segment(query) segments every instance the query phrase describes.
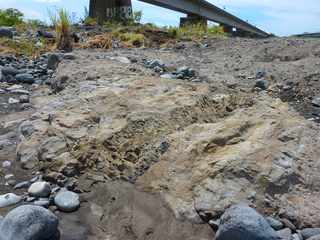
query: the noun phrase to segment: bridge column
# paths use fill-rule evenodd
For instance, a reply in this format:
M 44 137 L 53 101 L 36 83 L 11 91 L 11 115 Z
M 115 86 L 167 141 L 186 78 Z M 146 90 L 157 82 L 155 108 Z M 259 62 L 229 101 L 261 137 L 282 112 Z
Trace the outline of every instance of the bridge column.
M 192 14 L 187 14 L 187 17 L 184 17 L 180 18 L 180 27 L 182 27 L 188 25 L 193 25 L 200 24 L 204 26 L 205 28 L 207 25 L 207 19 L 198 15 Z
M 101 24 L 106 21 L 112 20 L 113 21 L 125 21 L 129 19 L 132 15 L 132 5 L 131 0 L 90 0 L 89 13 L 90 17 L 97 19 L 100 24 Z

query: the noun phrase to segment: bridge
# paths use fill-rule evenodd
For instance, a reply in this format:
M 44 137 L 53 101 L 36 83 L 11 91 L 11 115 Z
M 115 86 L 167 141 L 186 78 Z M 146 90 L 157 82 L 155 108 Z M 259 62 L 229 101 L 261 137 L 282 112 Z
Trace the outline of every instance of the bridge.
M 139 0 L 139 1 L 187 14 L 187 17 L 181 19 L 181 23 L 188 22 L 195 22 L 200 21 L 205 22 L 208 20 L 218 23 L 225 27 L 228 31 L 232 31 L 234 27 L 237 31 L 260 37 L 268 37 L 269 34 L 260 29 L 237 17 L 204 0 Z M 128 18 L 132 13 L 132 9 L 131 0 L 90 0 L 90 17 L 98 18 L 103 21 L 119 16 L 122 18 Z

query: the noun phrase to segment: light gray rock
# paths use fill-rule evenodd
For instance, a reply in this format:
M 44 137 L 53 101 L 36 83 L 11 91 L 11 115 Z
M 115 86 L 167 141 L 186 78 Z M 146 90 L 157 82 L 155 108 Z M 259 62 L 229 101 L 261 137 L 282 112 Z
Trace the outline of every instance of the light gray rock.
M 49 183 L 45 182 L 35 182 L 29 187 L 28 192 L 31 196 L 40 197 L 48 197 L 51 193 L 51 188 Z
M 30 102 L 30 98 L 29 95 L 21 95 L 19 98 L 19 102 L 22 103 L 29 103 Z
M 253 240 L 278 240 L 279 238 L 277 234 L 270 226 L 264 217 L 263 217 L 253 209 L 248 206 L 244 204 L 238 204 L 228 208 L 221 218 L 219 227 L 218 231 L 216 235 L 216 240 Z
M 301 232 L 300 232 L 304 240 L 307 239 L 308 239 L 314 236 L 320 235 L 320 228 L 304 228 L 306 229 L 302 229 Z
M 320 96 L 315 96 L 317 97 L 314 97 L 312 101 L 312 105 L 316 107 L 320 107 Z
M 6 207 L 17 204 L 18 203 L 22 200 L 22 197 L 19 196 L 13 193 L 7 193 L 9 194 L 0 195 L 0 208 Z
M 33 202 L 34 205 L 43 207 L 48 208 L 50 204 L 50 200 L 47 198 L 41 198 Z
M 46 209 L 42 207 L 29 205 L 25 205 L 14 209 L 5 216 L 0 227 L 0 240 L 51 240 L 56 239 L 53 237 L 58 235 L 58 218 L 52 213 Z
M 163 74 L 160 76 L 161 78 L 170 79 L 176 79 L 177 78 L 176 75 L 168 73 L 167 74 Z
M 2 167 L 6 169 L 10 168 L 12 164 L 11 161 L 5 161 L 2 163 Z
M 269 224 L 273 229 L 278 230 L 282 230 L 280 229 L 284 228 L 284 226 L 282 222 L 272 217 L 266 217 L 266 219 Z
M 80 202 L 79 195 L 73 192 L 69 191 L 62 190 L 55 196 L 54 201 L 55 205 L 59 208 L 59 210 L 66 212 L 72 212 L 78 209 L 80 205 Z

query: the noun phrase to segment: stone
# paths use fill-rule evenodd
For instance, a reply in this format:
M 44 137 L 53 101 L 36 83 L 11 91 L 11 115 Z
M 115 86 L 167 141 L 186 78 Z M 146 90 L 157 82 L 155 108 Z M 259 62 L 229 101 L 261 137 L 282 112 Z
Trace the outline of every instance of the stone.
M 75 193 L 74 192 L 61 190 L 55 197 L 54 200 L 55 205 L 59 208 L 59 210 L 66 212 L 72 212 L 78 209 L 80 205 L 79 195 Z
M 63 59 L 70 60 L 75 60 L 76 58 L 77 57 L 73 54 L 71 53 L 67 53 L 63 55 Z
M 30 99 L 28 95 L 21 95 L 19 98 L 19 102 L 22 103 L 29 103 L 30 101 Z
M 19 100 L 18 100 L 14 98 L 9 97 L 11 98 L 8 99 L 8 103 L 10 104 L 14 104 L 19 103 Z
M 54 136 L 47 139 L 42 143 L 40 147 L 40 151 L 39 155 L 41 160 L 46 161 L 50 161 L 64 152 L 66 152 L 65 151 L 67 147 L 66 143 L 63 139 L 56 136 Z
M 301 232 L 300 232 L 303 238 L 304 239 L 308 239 L 314 236 L 320 235 L 320 228 L 304 228 L 306 229 L 302 229 Z
M 220 220 L 220 223 L 218 231 L 216 235 L 216 240 L 253 240 L 278 240 L 278 236 L 276 232 L 272 229 L 266 220 L 258 213 L 255 210 L 244 204 L 238 204 L 234 205 L 225 211 Z
M 283 219 L 281 219 L 281 220 L 285 227 L 289 228 L 294 231 L 296 230 L 296 228 L 294 224 L 289 220 L 285 218 Z
M 7 180 L 15 178 L 16 177 L 12 174 L 8 174 L 4 176 L 4 179 Z
M 58 233 L 58 218 L 52 213 L 48 210 L 42 207 L 30 205 L 25 205 L 17 208 L 9 212 L 5 218 L 4 218 L 0 227 L 0 240 L 54 240 Z
M 320 107 L 320 97 L 319 96 L 315 96 L 317 97 L 314 97 L 312 101 L 312 105 L 316 107 Z
M 60 56 L 58 54 L 52 53 L 54 54 L 50 54 L 48 57 L 47 64 L 47 68 L 53 70 L 55 70 L 58 66 L 60 62 Z
M 317 236 L 314 236 L 310 238 L 307 239 L 309 240 L 320 240 L 320 235 L 315 235 Z
M 180 79 L 186 79 L 184 78 L 188 79 L 194 77 L 196 75 L 195 70 L 189 67 L 185 66 L 178 68 L 175 73 L 178 77 Z
M 40 37 L 47 38 L 51 39 L 54 38 L 54 34 L 50 32 L 44 31 L 39 31 L 41 30 L 37 31 L 37 35 Z
M 25 181 L 21 182 L 15 185 L 13 189 L 15 190 L 22 189 L 26 189 L 30 187 L 30 182 L 28 181 Z
M 273 229 L 278 230 L 282 229 L 284 226 L 282 222 L 272 217 L 266 217 L 266 219 L 269 224 Z
M 3 75 L 7 75 L 16 76 L 14 75 L 18 74 L 18 70 L 16 68 L 9 66 L 5 66 L 7 67 L 3 67 L 1 70 L 1 71 Z
M 170 79 L 177 79 L 177 76 L 173 74 L 169 73 L 165 74 L 160 75 L 161 78 Z
M 283 240 L 291 240 L 292 236 L 292 232 L 290 228 L 287 228 L 277 231 L 278 236 Z
M 2 163 L 2 167 L 7 169 L 11 167 L 12 165 L 13 164 L 9 161 L 5 161 Z
M 41 198 L 33 202 L 34 205 L 43 207 L 48 208 L 50 204 L 50 200 L 47 198 Z
M 34 76 L 33 78 L 32 74 L 28 73 L 20 73 L 22 74 L 17 74 L 15 77 L 18 82 L 20 83 L 33 84 L 35 81 Z
M 0 38 L 4 37 L 9 38 L 13 38 L 13 29 L 9 27 L 0 27 Z
M 29 187 L 28 192 L 31 196 L 40 197 L 48 197 L 51 193 L 51 188 L 49 184 L 50 183 L 44 182 L 35 182 Z
M 111 60 L 115 60 L 121 63 L 126 64 L 130 64 L 131 62 L 132 61 L 128 58 L 123 56 L 117 56 L 119 57 L 115 57 L 111 58 Z
M 267 90 L 269 87 L 269 82 L 266 80 L 262 80 L 264 79 L 256 81 L 255 86 L 255 87 L 260 89 L 263 90 Z
M 0 195 L 0 208 L 6 207 L 17 204 L 18 203 L 22 200 L 22 197 L 19 196 L 13 193 L 7 193 L 9 194 Z
M 303 240 L 302 236 L 300 236 L 300 235 L 296 233 L 292 235 L 292 240 Z
M 154 69 L 155 67 L 159 67 L 163 69 L 165 68 L 165 64 L 160 60 L 151 60 L 146 62 L 146 67 Z

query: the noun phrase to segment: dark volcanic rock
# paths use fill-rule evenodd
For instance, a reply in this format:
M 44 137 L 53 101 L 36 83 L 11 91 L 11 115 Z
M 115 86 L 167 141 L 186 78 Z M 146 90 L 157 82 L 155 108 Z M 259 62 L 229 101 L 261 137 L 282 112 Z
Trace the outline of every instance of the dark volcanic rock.
M 270 226 L 266 220 L 258 213 L 255 210 L 244 204 L 239 204 L 233 206 L 226 210 L 221 219 L 218 231 L 216 235 L 216 240 L 253 240 L 278 240 L 279 238 L 277 234 Z
M 14 38 L 13 37 L 13 32 L 12 28 L 6 27 L 0 27 L 0 37 Z
M 33 84 L 35 81 L 34 77 L 31 74 L 27 73 L 23 73 L 21 74 L 17 74 L 15 77 L 18 82 L 22 83 Z

